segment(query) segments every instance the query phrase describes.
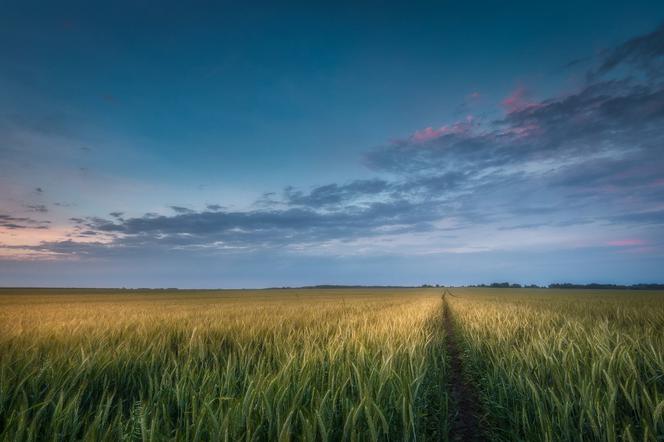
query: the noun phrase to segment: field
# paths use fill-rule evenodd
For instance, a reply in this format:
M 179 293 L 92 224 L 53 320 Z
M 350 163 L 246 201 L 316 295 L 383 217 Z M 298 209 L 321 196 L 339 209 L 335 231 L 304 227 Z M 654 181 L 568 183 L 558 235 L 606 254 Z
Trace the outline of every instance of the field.
M 210 291 L 140 291 L 0 289 L 0 439 L 5 440 L 577 440 L 664 440 L 664 293 L 640 291 L 515 290 L 505 289 L 454 289 L 443 298 L 441 289 L 390 289 Z
M 504 292 L 499 290 L 454 291 L 458 298 L 451 297 L 449 303 L 454 315 L 455 326 L 461 331 L 466 348 L 468 369 L 479 384 L 491 434 L 510 440 L 516 435 L 525 440 L 664 440 L 664 293 L 632 291 L 520 290 Z

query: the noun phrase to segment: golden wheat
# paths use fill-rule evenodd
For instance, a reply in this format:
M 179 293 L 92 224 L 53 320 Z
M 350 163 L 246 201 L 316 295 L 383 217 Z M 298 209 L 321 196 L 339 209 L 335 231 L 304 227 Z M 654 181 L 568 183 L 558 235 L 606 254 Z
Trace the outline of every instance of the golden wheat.
M 468 364 L 475 379 L 479 382 L 493 435 L 496 439 L 557 441 L 566 440 L 596 440 L 600 441 L 663 440 L 664 434 L 664 297 L 659 293 L 617 291 L 489 290 L 455 290 L 456 297 L 449 297 L 449 303 L 457 326 L 465 340 Z
M 322 291 L 266 291 L 103 293 L 5 292 L 0 298 L 0 433 L 5 440 L 291 440 L 380 440 L 406 440 L 444 437 L 447 400 L 443 383 L 444 370 L 439 295 L 424 291 Z

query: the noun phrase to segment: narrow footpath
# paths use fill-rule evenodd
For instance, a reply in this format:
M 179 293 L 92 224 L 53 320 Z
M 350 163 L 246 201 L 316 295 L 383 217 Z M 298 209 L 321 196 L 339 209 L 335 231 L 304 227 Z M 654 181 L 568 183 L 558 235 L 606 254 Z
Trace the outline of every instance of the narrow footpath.
M 448 385 L 450 396 L 453 402 L 448 415 L 450 425 L 449 440 L 454 441 L 484 441 L 488 440 L 482 433 L 480 426 L 481 405 L 475 386 L 468 382 L 464 374 L 463 362 L 459 341 L 452 322 L 447 296 L 455 296 L 447 289 L 442 297 L 444 311 L 443 318 L 445 333 L 446 350 L 449 360 Z

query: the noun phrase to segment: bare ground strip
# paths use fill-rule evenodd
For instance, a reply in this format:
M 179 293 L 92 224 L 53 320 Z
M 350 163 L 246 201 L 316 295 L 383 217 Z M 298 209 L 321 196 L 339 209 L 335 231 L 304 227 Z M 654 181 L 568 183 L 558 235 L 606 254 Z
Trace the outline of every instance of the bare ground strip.
M 449 422 L 450 428 L 449 439 L 453 441 L 483 441 L 487 440 L 482 432 L 480 416 L 481 410 L 479 398 L 475 386 L 467 380 L 464 372 L 462 352 L 450 313 L 449 305 L 446 299 L 447 295 L 454 296 L 448 291 L 443 296 L 443 303 L 444 311 L 443 315 L 446 349 L 449 361 L 448 382 L 448 391 L 455 406 L 449 408 Z

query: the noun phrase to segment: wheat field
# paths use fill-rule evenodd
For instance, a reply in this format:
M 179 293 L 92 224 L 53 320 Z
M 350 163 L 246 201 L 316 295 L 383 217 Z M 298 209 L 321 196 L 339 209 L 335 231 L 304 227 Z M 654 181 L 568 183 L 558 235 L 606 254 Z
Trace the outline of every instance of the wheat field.
M 452 392 L 477 392 L 479 428 L 472 429 L 479 440 L 530 440 L 651 441 L 664 440 L 664 294 L 644 291 L 610 291 L 498 289 L 455 289 L 443 297 L 440 289 L 395 289 L 172 291 L 68 290 L 0 289 L 0 439 L 8 441 L 117 440 L 155 441 L 162 440 L 306 440 L 460 440 L 458 423 L 465 411 Z M 449 350 L 452 340 L 459 348 L 462 376 L 454 376 Z
M 351 292 L 249 291 L 155 293 L 11 293 L 0 297 L 0 401 L 1 433 L 4 440 L 293 440 L 376 440 L 380 439 L 407 440 L 444 437 L 447 400 L 443 384 L 445 366 L 442 349 L 439 294 L 423 291 L 366 291 Z
M 454 320 L 464 339 L 468 369 L 479 384 L 488 418 L 488 430 L 498 439 L 513 440 L 569 441 L 580 440 L 615 441 L 651 441 L 664 439 L 664 297 L 662 293 L 633 291 L 506 290 L 467 289 L 454 291 L 457 296 L 448 298 Z

